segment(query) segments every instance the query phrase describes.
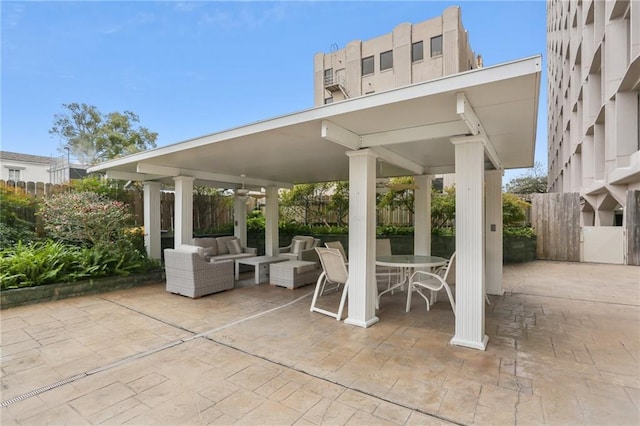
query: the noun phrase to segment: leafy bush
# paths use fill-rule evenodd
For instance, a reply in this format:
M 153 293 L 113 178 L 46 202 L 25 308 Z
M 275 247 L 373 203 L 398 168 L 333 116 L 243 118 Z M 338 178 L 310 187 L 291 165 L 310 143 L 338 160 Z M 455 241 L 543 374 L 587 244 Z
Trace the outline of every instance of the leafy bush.
M 504 226 L 503 229 L 503 236 L 523 237 L 532 238 L 536 236 L 534 229 L 530 227 L 510 226 Z
M 84 248 L 66 245 L 58 242 L 47 241 L 38 243 L 26 244 L 19 243 L 13 248 L 4 249 L 0 251 L 0 289 L 5 290 L 15 288 L 29 287 L 60 282 L 71 282 L 87 278 L 93 278 L 118 275 L 127 275 L 131 273 L 147 271 L 158 264 L 148 259 L 145 253 L 135 250 L 127 252 L 119 252 L 97 248 Z
M 76 266 L 76 247 L 67 247 L 62 244 L 50 241 L 48 242 L 25 245 L 19 242 L 15 248 L 5 249 L 0 252 L 0 285 L 2 290 L 13 288 L 27 287 L 63 281 L 71 275 Z
M 89 192 L 57 194 L 45 199 L 39 213 L 43 219 L 44 229 L 48 237 L 63 243 L 83 247 L 92 247 L 121 252 L 129 251 L 135 248 L 134 236 L 125 232 L 127 225 L 133 221 L 132 215 L 128 212 L 128 206 L 122 202 L 110 200 L 102 195 Z
M 31 221 L 24 219 L 25 215 L 19 213 L 27 213 L 26 216 L 33 215 L 28 211 L 35 209 L 36 202 L 34 198 L 25 193 L 23 189 L 10 187 L 3 184 L 0 187 L 0 247 L 8 247 L 13 246 L 20 241 L 27 242 L 35 239 L 35 224 Z

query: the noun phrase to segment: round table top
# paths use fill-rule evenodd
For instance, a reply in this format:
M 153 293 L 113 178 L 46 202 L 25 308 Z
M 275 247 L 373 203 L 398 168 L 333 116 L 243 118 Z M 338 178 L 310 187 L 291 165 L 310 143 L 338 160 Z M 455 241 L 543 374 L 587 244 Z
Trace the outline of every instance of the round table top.
M 401 267 L 431 267 L 444 265 L 449 260 L 445 258 L 434 256 L 412 255 L 393 255 L 389 256 L 382 256 L 376 257 L 376 265 L 382 266 Z

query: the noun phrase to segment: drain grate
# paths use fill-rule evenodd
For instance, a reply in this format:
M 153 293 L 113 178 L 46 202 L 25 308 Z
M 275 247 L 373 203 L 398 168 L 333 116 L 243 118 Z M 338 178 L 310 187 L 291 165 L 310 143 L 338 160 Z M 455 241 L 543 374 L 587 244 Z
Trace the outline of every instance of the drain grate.
M 70 377 L 54 383 L 50 384 L 27 393 L 23 394 L 2 402 L 0 405 L 0 407 L 4 408 L 16 402 L 18 402 L 53 389 L 78 380 L 87 376 L 86 372 L 78 375 Z

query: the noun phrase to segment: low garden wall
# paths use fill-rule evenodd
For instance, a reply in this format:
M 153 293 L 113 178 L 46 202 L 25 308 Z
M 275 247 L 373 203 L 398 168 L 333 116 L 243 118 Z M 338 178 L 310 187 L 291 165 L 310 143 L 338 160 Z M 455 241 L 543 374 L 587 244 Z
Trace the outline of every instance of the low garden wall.
M 140 274 L 125 276 L 107 277 L 74 282 L 60 283 L 15 289 L 5 290 L 0 293 L 0 309 L 5 309 L 20 306 L 63 299 L 80 296 L 102 293 L 156 283 L 164 281 L 164 270 L 156 270 L 144 274 Z

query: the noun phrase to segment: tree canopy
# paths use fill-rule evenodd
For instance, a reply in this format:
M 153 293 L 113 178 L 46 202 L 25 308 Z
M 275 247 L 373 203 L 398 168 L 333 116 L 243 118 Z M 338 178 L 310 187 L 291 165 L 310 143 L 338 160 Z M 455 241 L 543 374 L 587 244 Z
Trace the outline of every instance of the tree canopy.
M 541 163 L 536 162 L 533 167 L 523 174 L 507 183 L 505 187 L 506 192 L 517 194 L 547 193 L 547 176 L 544 172 Z
M 94 106 L 83 103 L 62 104 L 65 111 L 54 115 L 53 125 L 48 133 L 59 136 L 61 140 L 61 151 L 66 149 L 81 162 L 87 164 L 93 164 L 155 147 L 158 134 L 139 125 L 140 121 L 138 115 L 128 111 L 103 114 Z

